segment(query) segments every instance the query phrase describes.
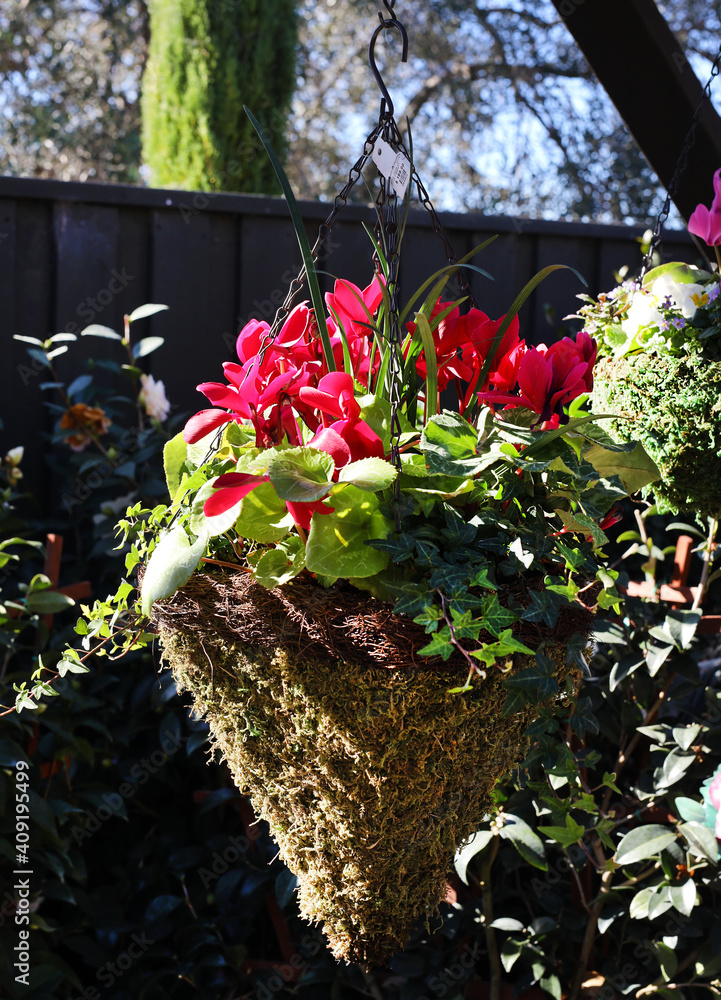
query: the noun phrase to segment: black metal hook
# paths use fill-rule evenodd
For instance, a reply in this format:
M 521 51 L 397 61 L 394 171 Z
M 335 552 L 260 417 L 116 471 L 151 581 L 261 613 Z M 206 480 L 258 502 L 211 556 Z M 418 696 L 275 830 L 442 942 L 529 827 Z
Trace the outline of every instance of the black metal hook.
M 407 62 L 408 54 L 408 37 L 405 27 L 395 16 L 393 10 L 393 0 L 382 0 L 391 17 L 385 19 L 380 11 L 378 15 L 380 23 L 373 33 L 369 44 L 368 61 L 382 96 L 380 110 L 381 119 L 394 117 L 394 104 L 375 61 L 375 45 L 378 37 L 382 31 L 397 29 L 401 36 L 402 45 L 401 62 Z

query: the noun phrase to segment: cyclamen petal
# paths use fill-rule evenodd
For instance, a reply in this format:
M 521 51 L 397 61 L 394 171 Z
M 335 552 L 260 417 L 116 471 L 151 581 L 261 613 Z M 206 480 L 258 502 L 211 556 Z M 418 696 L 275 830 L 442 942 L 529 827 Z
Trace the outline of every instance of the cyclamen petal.
M 245 496 L 262 483 L 270 481 L 268 476 L 258 476 L 240 473 L 229 473 L 217 478 L 213 484 L 217 491 L 206 500 L 203 507 L 203 512 L 206 517 L 213 517 L 223 513 L 241 501 Z
M 224 410 L 216 409 L 207 409 L 198 412 L 186 422 L 183 432 L 183 440 L 188 444 L 196 443 L 217 428 L 226 423 L 233 421 L 233 416 Z

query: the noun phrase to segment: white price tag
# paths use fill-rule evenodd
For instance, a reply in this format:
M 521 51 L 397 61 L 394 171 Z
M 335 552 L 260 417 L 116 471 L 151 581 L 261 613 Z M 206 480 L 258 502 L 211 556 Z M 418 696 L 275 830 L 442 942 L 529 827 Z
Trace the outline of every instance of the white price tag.
M 375 142 L 372 154 L 372 158 L 383 175 L 389 181 L 397 195 L 402 198 L 404 197 L 410 180 L 410 163 L 403 153 L 397 152 L 387 143 L 379 137 Z

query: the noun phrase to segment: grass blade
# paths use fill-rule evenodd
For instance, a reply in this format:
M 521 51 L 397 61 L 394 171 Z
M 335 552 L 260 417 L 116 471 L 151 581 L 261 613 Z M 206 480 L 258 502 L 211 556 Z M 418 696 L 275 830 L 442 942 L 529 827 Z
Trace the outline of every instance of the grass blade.
M 310 245 L 296 200 L 286 174 L 274 149 L 260 124 L 249 109 L 244 105 L 244 110 L 261 140 L 281 186 L 295 230 L 303 261 L 306 276 L 328 371 L 333 372 L 336 368 L 326 322 L 324 302 L 315 268 Z

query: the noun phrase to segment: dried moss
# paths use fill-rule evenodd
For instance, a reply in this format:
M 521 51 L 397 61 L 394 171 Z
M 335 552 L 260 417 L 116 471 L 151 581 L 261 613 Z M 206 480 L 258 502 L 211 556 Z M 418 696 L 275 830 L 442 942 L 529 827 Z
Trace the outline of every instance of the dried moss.
M 490 804 L 492 786 L 525 752 L 523 733 L 535 710 L 502 720 L 500 712 L 505 698 L 500 671 L 494 671 L 467 696 L 448 695 L 448 689 L 465 681 L 465 670 L 456 666 L 447 671 L 421 668 L 408 661 L 408 670 L 369 665 L 362 654 L 352 660 L 333 657 L 318 643 L 299 649 L 294 642 L 242 642 L 220 635 L 213 624 L 177 627 L 191 600 L 181 592 L 159 609 L 159 626 L 164 653 L 180 686 L 193 693 L 196 710 L 208 720 L 214 740 L 240 788 L 250 794 L 256 811 L 269 822 L 285 862 L 299 876 L 301 913 L 322 924 L 335 956 L 367 965 L 378 964 L 403 945 L 414 925 L 442 902 L 452 855 L 460 843 L 474 832 Z M 359 594 L 360 610 L 385 607 Z M 559 676 L 566 673 L 564 651 L 556 649 Z M 531 657 L 519 658 L 514 669 L 529 665 Z M 246 609 L 242 628 L 250 628 Z
M 605 427 L 619 441 L 639 440 L 660 469 L 662 480 L 650 486 L 661 511 L 686 512 L 717 516 L 721 510 L 721 363 L 709 362 L 701 358 L 679 358 L 638 354 L 616 360 L 604 359 L 597 364 L 594 375 L 594 410 L 618 414 L 623 420 L 604 422 Z

